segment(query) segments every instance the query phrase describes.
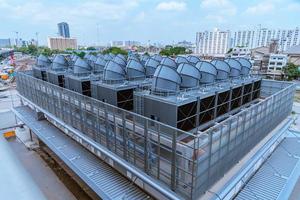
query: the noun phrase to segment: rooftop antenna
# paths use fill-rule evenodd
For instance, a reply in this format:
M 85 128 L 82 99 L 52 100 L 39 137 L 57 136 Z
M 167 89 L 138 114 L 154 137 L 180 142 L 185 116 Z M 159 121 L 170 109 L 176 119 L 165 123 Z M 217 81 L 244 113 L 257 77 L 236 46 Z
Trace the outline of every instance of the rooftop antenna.
M 36 37 L 36 45 L 37 47 L 39 42 L 38 41 L 38 36 L 39 32 L 37 32 L 35 33 Z

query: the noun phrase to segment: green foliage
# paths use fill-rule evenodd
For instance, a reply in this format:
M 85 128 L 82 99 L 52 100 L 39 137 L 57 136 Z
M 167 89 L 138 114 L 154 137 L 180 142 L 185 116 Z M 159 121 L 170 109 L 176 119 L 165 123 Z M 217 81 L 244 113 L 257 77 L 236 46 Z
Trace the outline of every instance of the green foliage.
M 227 52 L 227 54 L 231 53 L 233 50 L 233 48 L 230 48 Z
M 181 54 L 188 54 L 192 53 L 192 52 L 184 47 L 173 47 L 169 45 L 167 46 L 163 49 L 160 51 L 160 55 L 169 56 L 173 56 Z
M 298 68 L 298 66 L 296 66 L 296 65 L 292 63 L 288 63 L 284 68 L 284 72 L 287 77 L 288 80 L 292 80 L 296 79 L 300 77 L 300 72 Z
M 111 47 L 107 49 L 102 52 L 104 54 L 112 53 L 115 54 L 120 54 L 127 55 L 128 53 L 128 52 L 118 47 Z
M 145 52 L 144 54 L 145 56 L 149 56 L 151 55 L 147 52 Z
M 96 50 L 96 48 L 91 46 L 92 47 L 87 47 L 86 51 L 87 50 L 92 51 Z
M 80 58 L 84 58 L 85 54 L 86 53 L 82 51 L 80 52 L 75 52 L 74 50 L 73 54 L 74 54 L 80 57 Z

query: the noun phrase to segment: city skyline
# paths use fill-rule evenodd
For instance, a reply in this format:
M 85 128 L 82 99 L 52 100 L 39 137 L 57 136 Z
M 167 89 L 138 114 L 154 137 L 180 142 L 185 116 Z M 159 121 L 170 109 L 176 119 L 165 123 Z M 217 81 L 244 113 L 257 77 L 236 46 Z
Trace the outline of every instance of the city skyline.
M 25 2 L 20 5 L 18 0 L 0 0 L 0 18 L 8 22 L 2 24 L 2 29 L 0 33 L 0 38 L 12 38 L 16 37 L 15 31 L 19 33 L 17 37 L 27 39 L 35 38 L 35 33 L 39 32 L 39 43 L 46 46 L 47 36 L 57 36 L 57 23 L 64 21 L 68 23 L 72 32 L 72 36 L 77 37 L 79 45 L 94 45 L 98 44 L 105 45 L 111 41 L 126 40 L 133 40 L 145 43 L 149 40 L 153 43 L 171 44 L 182 40 L 195 41 L 195 33 L 200 31 L 211 30 L 216 27 L 223 30 L 253 29 L 261 23 L 262 27 L 286 29 L 294 28 L 298 26 L 297 21 L 300 15 L 300 2 L 293 0 L 269 0 L 245 2 L 240 2 L 236 0 L 199 0 L 187 1 L 181 0 L 161 1 L 133 0 L 129 2 L 124 0 L 117 0 L 111 1 L 105 0 L 97 1 L 89 0 L 84 2 L 67 0 L 65 1 L 52 1 L 30 0 Z

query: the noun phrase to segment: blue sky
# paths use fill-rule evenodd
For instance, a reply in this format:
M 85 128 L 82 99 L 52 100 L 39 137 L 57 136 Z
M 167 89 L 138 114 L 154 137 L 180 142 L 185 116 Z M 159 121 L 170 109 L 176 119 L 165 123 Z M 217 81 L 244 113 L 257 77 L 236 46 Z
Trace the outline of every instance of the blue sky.
M 137 40 L 145 43 L 149 40 L 152 42 L 159 42 L 165 44 L 184 40 L 195 41 L 195 32 L 216 28 L 233 30 L 253 28 L 259 24 L 265 27 L 272 28 L 294 28 L 300 25 L 300 0 L 185 0 L 81 0 L 0 0 L 0 38 L 15 37 L 14 31 L 19 31 L 19 37 L 26 39 L 35 38 L 35 32 L 39 32 L 39 42 L 45 45 L 47 36 L 55 36 L 57 33 L 57 23 L 63 21 L 69 22 L 70 28 L 71 36 L 78 38 L 78 44 L 91 45 L 97 43 L 97 23 L 99 26 L 99 40 L 101 44 L 105 44 L 113 40 Z

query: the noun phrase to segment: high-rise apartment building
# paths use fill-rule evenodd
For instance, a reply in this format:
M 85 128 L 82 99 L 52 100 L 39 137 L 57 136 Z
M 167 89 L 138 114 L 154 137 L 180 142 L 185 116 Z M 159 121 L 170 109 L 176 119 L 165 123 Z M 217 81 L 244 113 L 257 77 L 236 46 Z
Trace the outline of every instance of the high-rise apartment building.
M 195 53 L 200 55 L 207 56 L 217 56 L 224 57 L 227 52 L 229 48 L 231 38 L 230 37 L 230 31 L 222 31 L 218 29 L 216 29 L 213 31 L 196 32 L 196 48 Z
M 66 38 L 70 38 L 70 36 L 69 25 L 65 22 L 60 22 L 62 23 L 58 23 L 58 30 L 59 36 Z
M 48 40 L 48 47 L 51 49 L 65 50 L 68 49 L 77 49 L 77 40 L 75 38 L 71 38 L 55 37 L 49 37 Z
M 299 45 L 300 43 L 299 30 L 298 26 L 297 28 L 291 30 L 279 29 L 275 29 L 259 28 L 255 30 L 244 30 L 236 31 L 232 34 L 233 36 L 231 47 L 236 47 L 238 46 L 247 47 L 251 49 L 259 47 L 268 46 L 272 43 L 272 40 L 277 40 L 278 42 L 278 50 L 280 51 L 284 51 L 290 47 L 292 46 Z

